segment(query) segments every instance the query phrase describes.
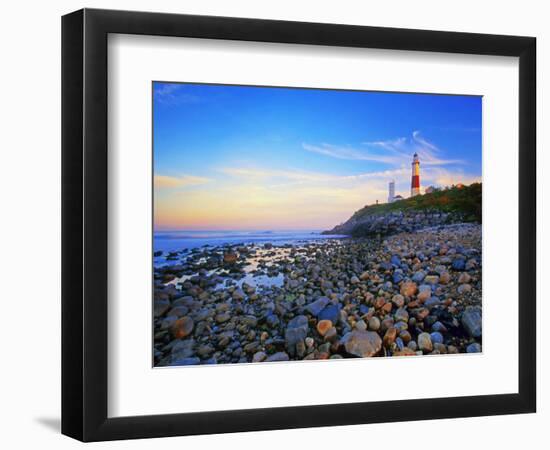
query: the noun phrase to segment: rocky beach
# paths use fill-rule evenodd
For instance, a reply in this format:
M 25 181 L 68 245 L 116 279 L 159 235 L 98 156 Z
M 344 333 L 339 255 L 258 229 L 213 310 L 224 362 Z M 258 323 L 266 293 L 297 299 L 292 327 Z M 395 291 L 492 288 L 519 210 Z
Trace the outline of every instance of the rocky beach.
M 236 243 L 157 253 L 164 260 L 154 267 L 154 366 L 170 366 L 352 358 L 361 357 L 433 355 L 480 352 L 482 343 L 481 285 L 482 281 L 481 224 L 460 222 L 461 217 L 445 215 L 444 220 L 433 220 L 432 216 L 424 214 L 423 227 L 395 227 L 391 221 L 391 233 L 382 237 L 378 231 L 367 237 L 330 238 L 307 242 L 278 244 L 268 243 Z

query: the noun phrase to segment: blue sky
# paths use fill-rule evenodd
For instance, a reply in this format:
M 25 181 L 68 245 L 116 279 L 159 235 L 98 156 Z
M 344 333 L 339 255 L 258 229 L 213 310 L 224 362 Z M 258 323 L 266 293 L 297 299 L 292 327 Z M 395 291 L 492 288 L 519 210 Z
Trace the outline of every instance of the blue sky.
M 421 184 L 442 186 L 460 182 L 467 184 L 481 180 L 481 97 L 237 86 L 190 84 L 153 83 L 154 118 L 155 220 L 157 229 L 313 229 L 330 227 L 344 220 L 358 208 L 375 201 L 386 201 L 388 181 L 394 179 L 398 193 L 408 197 L 410 184 L 410 164 L 414 151 L 419 153 L 421 164 Z

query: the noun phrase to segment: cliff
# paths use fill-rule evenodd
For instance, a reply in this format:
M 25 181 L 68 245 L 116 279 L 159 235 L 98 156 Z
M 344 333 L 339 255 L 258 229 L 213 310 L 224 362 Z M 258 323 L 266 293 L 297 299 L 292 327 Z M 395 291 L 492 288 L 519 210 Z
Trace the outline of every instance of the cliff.
M 401 232 L 408 232 L 423 228 L 448 224 L 452 223 L 473 222 L 481 223 L 481 211 L 482 187 L 481 183 L 474 183 L 468 186 L 454 187 L 385 204 L 368 205 L 355 212 L 347 221 L 329 230 L 323 232 L 323 234 L 341 234 L 359 237 L 364 236 L 389 235 Z

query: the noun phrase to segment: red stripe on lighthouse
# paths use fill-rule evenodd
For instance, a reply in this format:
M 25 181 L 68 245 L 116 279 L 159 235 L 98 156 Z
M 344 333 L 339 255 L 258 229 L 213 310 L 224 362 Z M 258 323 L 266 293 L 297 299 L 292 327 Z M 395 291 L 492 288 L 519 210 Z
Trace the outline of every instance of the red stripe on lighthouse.
M 411 188 L 419 188 L 420 186 L 420 184 L 419 175 L 413 175 L 412 177 Z

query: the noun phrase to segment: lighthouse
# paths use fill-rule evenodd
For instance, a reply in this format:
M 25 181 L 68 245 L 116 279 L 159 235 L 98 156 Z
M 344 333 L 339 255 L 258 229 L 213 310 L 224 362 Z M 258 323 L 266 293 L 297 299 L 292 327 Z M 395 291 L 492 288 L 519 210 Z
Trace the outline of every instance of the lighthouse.
M 420 194 L 420 181 L 419 164 L 420 166 L 419 159 L 416 152 L 413 156 L 412 166 L 411 189 L 411 197 L 415 196 Z

